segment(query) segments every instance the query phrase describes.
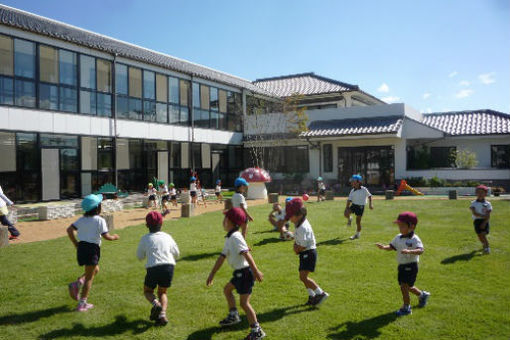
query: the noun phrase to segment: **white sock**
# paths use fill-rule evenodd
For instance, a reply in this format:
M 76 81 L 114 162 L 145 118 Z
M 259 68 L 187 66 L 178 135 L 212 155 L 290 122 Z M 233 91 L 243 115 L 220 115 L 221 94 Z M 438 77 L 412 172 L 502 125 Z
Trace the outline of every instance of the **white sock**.
M 152 302 L 153 307 L 154 306 L 156 306 L 160 305 L 159 301 L 156 299 L 155 298 Z
M 314 297 L 315 295 L 315 291 L 314 293 L 313 289 L 307 288 L 308 293 L 310 297 Z
M 80 298 L 79 303 L 80 304 L 86 304 L 87 302 L 87 298 Z
M 360 236 L 360 232 L 356 232 L 356 236 L 360 237 L 358 236 Z
M 315 289 L 314 293 L 317 295 L 319 295 L 323 293 L 323 290 L 319 287 L 316 289 Z

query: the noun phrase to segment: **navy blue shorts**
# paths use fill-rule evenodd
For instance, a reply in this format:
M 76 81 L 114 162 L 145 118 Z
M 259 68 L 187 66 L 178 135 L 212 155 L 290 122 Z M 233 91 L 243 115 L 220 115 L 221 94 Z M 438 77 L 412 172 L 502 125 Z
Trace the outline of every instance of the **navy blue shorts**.
M 481 225 L 484 220 L 482 219 L 475 219 L 473 222 L 474 227 L 476 234 L 480 234 L 486 232 L 484 233 L 489 234 L 490 230 L 490 226 L 488 221 L 484 229 L 480 228 Z
M 319 195 L 324 196 L 325 196 L 325 194 L 326 190 L 324 189 L 320 189 L 319 191 Z
M 156 286 L 166 288 L 170 287 L 173 277 L 174 269 L 174 265 L 168 264 L 163 264 L 165 265 L 160 265 L 148 268 L 147 269 L 147 273 L 144 281 L 144 285 L 152 289 L 156 289 Z
M 245 268 L 236 270 L 233 272 L 233 276 L 230 281 L 236 289 L 237 293 L 241 295 L 246 294 L 251 294 L 253 286 L 255 281 L 253 273 L 250 267 Z
M 84 242 L 86 241 L 79 241 L 77 249 L 77 259 L 79 266 L 87 266 L 98 265 L 100 258 L 100 246 L 94 243 Z
M 418 271 L 418 265 L 417 261 L 412 263 L 398 265 L 398 279 L 399 285 L 405 283 L 412 287 L 414 286 L 417 277 Z
M 170 197 L 169 195 L 163 195 L 161 199 L 163 203 L 164 202 L 169 201 Z
M 357 216 L 362 216 L 364 212 L 364 205 L 361 205 L 351 204 L 350 208 L 349 208 L 351 212 L 355 214 Z
M 176 195 L 172 195 L 171 198 L 172 201 L 174 201 L 178 198 L 177 197 Z
M 221 192 L 215 192 L 215 194 L 218 198 L 221 194 Z
M 155 201 L 156 199 L 155 195 L 150 195 L 148 198 L 149 201 Z
M 307 250 L 300 253 L 299 254 L 299 258 L 300 262 L 299 267 L 299 271 L 307 271 L 314 272 L 315 270 L 317 259 L 317 253 L 316 249 L 310 249 L 312 250 Z
M 196 191 L 190 191 L 190 196 L 192 197 L 196 197 L 197 195 Z

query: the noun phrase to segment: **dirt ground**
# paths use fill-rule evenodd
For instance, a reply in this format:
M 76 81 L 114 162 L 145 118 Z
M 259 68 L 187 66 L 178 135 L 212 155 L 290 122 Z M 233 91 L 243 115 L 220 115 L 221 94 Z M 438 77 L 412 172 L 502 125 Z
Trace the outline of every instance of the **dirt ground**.
M 76 221 L 79 216 L 69 218 L 45 221 L 18 222 L 16 226 L 21 232 L 19 239 L 14 241 L 10 241 L 9 244 L 27 243 L 58 238 L 67 235 L 66 228 L 71 224 Z M 142 208 L 136 208 L 115 212 L 114 215 L 114 225 L 115 229 L 122 229 L 129 226 L 143 224 L 145 223 L 145 216 L 149 210 Z M 215 203 L 208 203 L 207 207 L 201 205 L 194 210 L 197 215 L 209 212 L 222 210 L 225 205 L 214 202 Z M 165 217 L 166 220 L 171 219 L 177 219 L 181 217 L 180 206 L 172 208 L 170 214 Z M 253 206 L 267 203 L 267 200 L 248 200 L 249 206 Z

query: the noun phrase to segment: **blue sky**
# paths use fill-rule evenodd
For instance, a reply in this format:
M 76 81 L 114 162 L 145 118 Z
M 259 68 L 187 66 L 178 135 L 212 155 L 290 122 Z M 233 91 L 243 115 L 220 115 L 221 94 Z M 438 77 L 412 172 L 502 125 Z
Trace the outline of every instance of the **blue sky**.
M 510 113 L 510 1 L 504 0 L 333 1 L 269 0 L 245 1 L 181 0 L 162 1 L 108 0 L 66 1 L 0 0 L 4 4 L 18 8 L 191 61 L 251 80 L 259 78 L 312 71 L 320 75 L 358 85 L 364 90 L 390 102 L 404 102 L 421 111 L 429 112 L 488 108 Z

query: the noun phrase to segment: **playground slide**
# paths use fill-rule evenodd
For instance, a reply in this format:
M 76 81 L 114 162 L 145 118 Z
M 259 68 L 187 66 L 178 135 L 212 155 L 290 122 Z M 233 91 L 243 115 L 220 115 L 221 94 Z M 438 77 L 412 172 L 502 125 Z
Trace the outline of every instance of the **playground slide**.
M 405 189 L 411 192 L 416 195 L 424 195 L 423 193 L 415 189 L 407 184 L 403 187 L 405 187 Z
M 395 194 L 396 196 L 400 195 L 403 190 L 407 190 L 416 195 L 424 195 L 423 193 L 419 191 L 408 185 L 406 181 L 405 180 L 401 180 L 400 184 Z

